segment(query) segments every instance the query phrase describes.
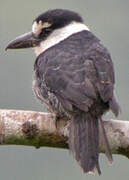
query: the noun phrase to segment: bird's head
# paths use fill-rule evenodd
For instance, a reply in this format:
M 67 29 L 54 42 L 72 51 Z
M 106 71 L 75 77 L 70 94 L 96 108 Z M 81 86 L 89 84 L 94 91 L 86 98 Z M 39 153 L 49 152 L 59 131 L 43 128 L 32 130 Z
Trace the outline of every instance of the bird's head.
M 37 56 L 38 55 L 45 50 L 54 45 L 58 43 L 62 40 L 73 34 L 83 30 L 89 30 L 87 26 L 83 24 L 83 21 L 81 17 L 78 13 L 72 11 L 61 9 L 57 9 L 53 10 L 50 10 L 38 16 L 33 22 L 32 27 L 32 31 L 16 38 L 16 39 L 12 41 L 7 45 L 6 50 L 8 49 L 12 49 L 29 48 L 35 47 L 36 51 Z

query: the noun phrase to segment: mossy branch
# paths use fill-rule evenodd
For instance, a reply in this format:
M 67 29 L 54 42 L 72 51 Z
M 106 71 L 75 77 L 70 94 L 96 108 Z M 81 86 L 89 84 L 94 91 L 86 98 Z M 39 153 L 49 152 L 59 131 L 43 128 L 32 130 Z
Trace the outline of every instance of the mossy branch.
M 58 122 L 57 126 L 56 127 L 55 119 L 55 115 L 53 114 L 42 112 L 27 111 L 13 110 L 0 110 L 0 144 L 3 145 L 10 145 L 8 144 L 17 145 L 21 145 L 34 146 L 37 148 L 44 146 L 50 147 L 63 148 L 68 148 L 67 142 L 68 136 L 68 127 L 69 123 L 62 119 Z M 115 120 L 104 120 L 104 124 L 107 135 L 112 153 L 116 154 L 120 154 L 124 155 L 129 158 L 129 122 L 127 121 Z M 100 131 L 100 152 L 104 152 L 103 143 L 103 141 L 101 135 L 101 128 Z

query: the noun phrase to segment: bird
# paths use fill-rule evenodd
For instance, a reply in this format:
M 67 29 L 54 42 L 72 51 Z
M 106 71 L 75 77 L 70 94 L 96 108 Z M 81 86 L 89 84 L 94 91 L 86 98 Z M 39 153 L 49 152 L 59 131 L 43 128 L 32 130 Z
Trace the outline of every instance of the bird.
M 111 56 L 108 50 L 94 34 L 85 23 L 82 17 L 77 13 L 73 11 L 65 9 L 52 9 L 41 14 L 33 20 L 32 29 L 30 32 L 18 37 L 7 45 L 6 49 L 34 48 L 36 55 L 36 59 L 34 65 L 34 71 L 33 90 L 36 96 L 40 101 L 40 102 L 45 104 L 49 112 L 55 113 L 56 117 L 56 121 L 58 121 L 62 118 L 65 118 L 69 123 L 69 132 L 68 145 L 71 153 L 83 170 L 84 173 L 93 173 L 97 172 L 101 176 L 101 171 L 99 163 L 99 123 L 102 130 L 102 135 L 104 140 L 105 154 L 111 164 L 113 160 L 107 136 L 104 127 L 102 117 L 106 112 L 110 110 L 117 116 L 119 115 L 120 108 L 114 93 L 115 78 L 114 71 L 114 67 Z

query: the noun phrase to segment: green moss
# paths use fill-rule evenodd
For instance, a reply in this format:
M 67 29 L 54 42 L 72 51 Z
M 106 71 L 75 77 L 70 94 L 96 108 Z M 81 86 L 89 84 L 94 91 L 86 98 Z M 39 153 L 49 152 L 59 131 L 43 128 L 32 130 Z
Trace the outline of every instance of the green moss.
M 66 142 L 66 138 L 57 136 L 58 135 L 52 136 L 54 135 L 46 134 L 48 135 L 44 134 L 46 135 L 42 135 L 31 138 L 27 138 L 23 136 L 19 137 L 12 136 L 10 137 L 6 137 L 4 142 L 6 142 L 1 144 L 5 145 L 3 144 L 10 145 L 8 144 L 13 145 L 22 145 L 33 146 L 37 148 L 39 148 L 43 146 L 48 147 L 53 147 L 64 148 L 68 148 L 68 146 Z

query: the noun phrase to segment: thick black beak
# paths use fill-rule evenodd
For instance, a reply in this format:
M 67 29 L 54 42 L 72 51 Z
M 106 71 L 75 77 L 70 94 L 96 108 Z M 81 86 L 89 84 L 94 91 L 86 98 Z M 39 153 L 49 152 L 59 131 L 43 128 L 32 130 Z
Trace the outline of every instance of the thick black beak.
M 15 49 L 26 48 L 30 48 L 38 46 L 40 42 L 40 39 L 39 39 L 35 37 L 34 37 L 32 32 L 28 32 L 30 33 L 23 34 L 23 35 L 18 37 L 14 40 L 9 43 L 5 49 L 5 50 L 10 49 Z

